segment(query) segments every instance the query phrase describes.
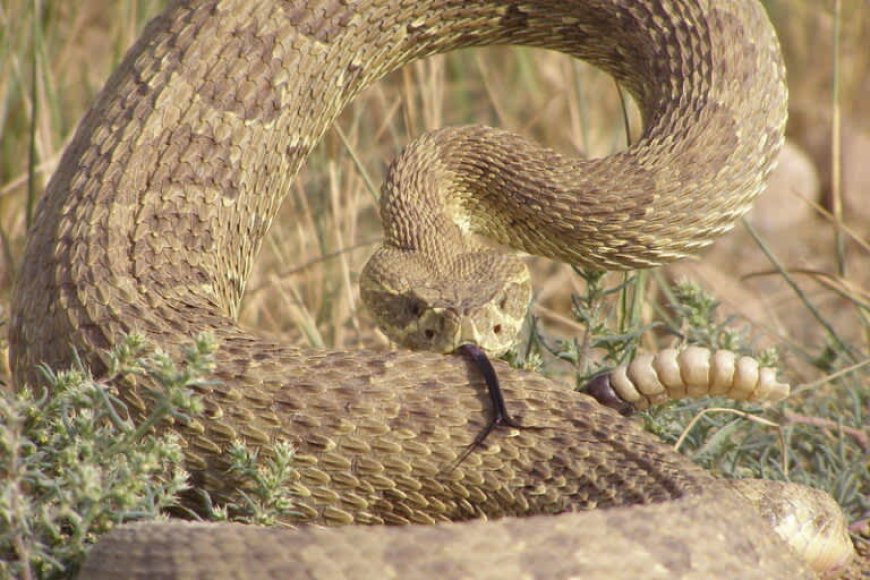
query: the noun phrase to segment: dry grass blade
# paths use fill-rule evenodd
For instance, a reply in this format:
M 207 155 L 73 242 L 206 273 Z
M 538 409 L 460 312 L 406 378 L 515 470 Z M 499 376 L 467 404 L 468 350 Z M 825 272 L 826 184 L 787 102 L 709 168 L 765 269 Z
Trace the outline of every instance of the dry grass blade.
M 862 309 L 870 309 L 870 291 L 861 288 L 855 283 L 846 278 L 819 271 L 797 268 L 793 268 L 788 270 L 789 275 L 803 275 L 807 276 L 851 302 L 856 306 Z M 740 279 L 747 280 L 755 277 L 777 275 L 780 272 L 772 271 L 762 271 L 745 275 Z
M 821 386 L 847 375 L 855 372 L 870 364 L 870 358 L 868 358 L 849 366 L 827 375 L 815 381 L 798 386 L 793 391 L 793 395 L 797 395 L 807 391 L 811 391 Z
M 839 334 L 820 312 L 813 302 L 808 297 L 801 287 L 796 283 L 787 270 L 773 253 L 754 227 L 743 217 L 743 225 L 750 234 L 757 245 L 774 266 L 781 277 L 792 289 L 813 317 L 825 330 L 829 337 L 847 357 L 854 359 L 855 355 L 853 351 L 839 335 Z
M 782 432 L 782 426 L 777 423 L 751 413 L 732 408 L 722 407 L 712 407 L 699 411 L 686 426 L 680 436 L 674 444 L 673 447 L 675 451 L 679 451 L 689 434 L 699 421 L 709 414 L 717 413 L 730 414 L 735 415 L 744 419 L 769 427 L 773 427 L 777 430 L 782 454 L 782 469 L 786 478 L 788 478 L 788 466 L 785 439 Z
M 870 435 L 864 430 L 844 426 L 833 420 L 821 417 L 811 417 L 787 411 L 783 415 L 788 423 L 809 425 L 829 430 L 840 431 L 847 434 L 856 440 L 863 450 L 870 451 Z

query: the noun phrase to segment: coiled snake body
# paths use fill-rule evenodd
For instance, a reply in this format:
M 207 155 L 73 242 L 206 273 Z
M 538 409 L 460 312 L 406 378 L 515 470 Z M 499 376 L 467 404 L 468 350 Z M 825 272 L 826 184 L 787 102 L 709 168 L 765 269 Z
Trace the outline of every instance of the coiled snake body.
M 462 167 L 471 171 L 454 201 L 471 212 L 470 226 L 527 251 L 597 267 L 638 267 L 669 261 L 703 246 L 729 227 L 761 189 L 783 138 L 787 98 L 778 46 L 766 16 L 756 0 L 427 0 L 178 0 L 148 26 L 78 128 L 38 209 L 13 303 L 11 353 L 16 383 L 37 382 L 36 363 L 68 367 L 74 349 L 99 373 L 101 351 L 127 331 L 140 331 L 173 353 L 196 332 L 211 331 L 220 342 L 216 383 L 203 388 L 207 418 L 178 427 L 195 483 L 217 495 L 233 493 L 223 452 L 236 437 L 266 447 L 276 436 L 290 440 L 298 450 L 299 521 L 326 524 L 439 524 L 419 527 L 280 530 L 178 524 L 124 528 L 90 560 L 88 574 L 200 573 L 210 575 L 306 573 L 496 575 L 632 574 L 667 575 L 695 572 L 803 573 L 801 566 L 728 489 L 615 414 L 540 377 L 499 366 L 509 407 L 525 424 L 547 427 L 539 430 L 499 430 L 453 471 L 443 471 L 487 422 L 487 398 L 477 375 L 460 357 L 408 352 L 314 351 L 269 342 L 239 328 L 233 321 L 253 257 L 299 165 L 348 101 L 364 87 L 409 60 L 465 46 L 519 44 L 557 49 L 605 68 L 638 99 L 645 121 L 644 137 L 626 152 L 601 160 L 573 161 L 514 137 L 475 127 L 423 140 L 421 159 L 451 177 Z M 453 524 L 447 520 L 570 512 L 608 506 L 595 512 Z M 145 406 L 133 384 L 122 394 L 134 411 Z M 434 210 L 425 204 L 417 221 L 428 224 Z M 506 221 L 480 220 L 473 207 Z

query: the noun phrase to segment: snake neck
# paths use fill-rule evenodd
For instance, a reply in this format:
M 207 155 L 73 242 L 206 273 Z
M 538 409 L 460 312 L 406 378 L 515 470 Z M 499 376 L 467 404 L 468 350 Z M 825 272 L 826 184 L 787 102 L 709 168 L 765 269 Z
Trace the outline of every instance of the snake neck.
M 782 139 L 784 89 L 778 84 L 772 97 L 780 112 L 751 129 L 739 123 L 741 103 L 723 101 L 718 95 L 728 92 L 719 83 L 733 87 L 733 78 L 704 81 L 693 105 L 674 112 L 672 102 L 662 111 L 654 111 L 640 141 L 625 151 L 603 159 L 586 160 L 562 154 L 514 134 L 483 126 L 450 127 L 424 135 L 410 143 L 389 169 L 382 192 L 381 215 L 385 231 L 385 245 L 422 253 L 435 263 L 457 254 L 477 252 L 481 247 L 475 235 L 519 251 L 603 270 L 653 267 L 691 255 L 729 230 L 761 191 Z M 759 99 L 770 98 L 768 83 L 758 80 L 749 92 Z M 747 165 L 756 167 L 750 174 L 744 173 Z M 745 136 L 749 129 L 757 135 L 754 139 Z

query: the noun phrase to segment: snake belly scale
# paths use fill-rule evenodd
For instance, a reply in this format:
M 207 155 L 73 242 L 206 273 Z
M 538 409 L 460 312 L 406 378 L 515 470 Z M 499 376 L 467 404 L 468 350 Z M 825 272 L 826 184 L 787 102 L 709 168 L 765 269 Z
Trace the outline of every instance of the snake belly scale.
M 223 452 L 236 437 L 262 447 L 281 437 L 297 446 L 298 523 L 424 525 L 266 530 L 235 525 L 157 524 L 126 527 L 96 548 L 84 575 L 264 576 L 274 574 L 409 576 L 438 572 L 454 575 L 594 576 L 637 571 L 651 577 L 701 573 L 798 576 L 808 573 L 731 490 L 608 409 L 537 376 L 497 365 L 508 406 L 521 423 L 545 429 L 499 430 L 447 477 L 441 470 L 461 453 L 489 419 L 485 386 L 462 357 L 410 352 L 314 351 L 265 340 L 237 326 L 234 319 L 252 261 L 290 183 L 307 154 L 354 95 L 391 70 L 417 58 L 462 47 L 510 43 L 555 49 L 589 61 L 611 73 L 638 101 L 647 127 L 641 140 L 623 154 L 586 162 L 571 160 L 502 132 L 472 129 L 425 138 L 415 151 L 449 174 L 463 164 L 477 171 L 463 178 L 458 200 L 502 221 L 471 220 L 498 241 L 517 239 L 521 250 L 602 268 L 646 267 L 691 253 L 728 228 L 760 191 L 783 139 L 786 105 L 784 74 L 775 34 L 756 0 L 489 0 L 178 0 L 148 25 L 81 123 L 39 205 L 12 305 L 11 360 L 17 385 L 40 382 L 34 365 L 70 366 L 74 349 L 97 374 L 106 367 L 101 352 L 126 332 L 139 331 L 175 354 L 196 333 L 209 330 L 220 342 L 215 383 L 202 387 L 206 417 L 175 428 L 182 436 L 193 483 L 222 498 L 235 492 Z M 121 394 L 133 412 L 145 412 L 141 384 L 129 383 Z M 485 144 L 479 155 L 459 149 L 468 139 Z

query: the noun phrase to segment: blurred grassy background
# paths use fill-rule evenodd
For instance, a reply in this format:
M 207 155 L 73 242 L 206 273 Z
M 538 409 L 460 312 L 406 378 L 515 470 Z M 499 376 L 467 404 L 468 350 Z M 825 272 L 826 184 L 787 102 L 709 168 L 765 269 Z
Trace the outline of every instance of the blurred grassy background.
M 714 290 L 723 315 L 747 330 L 755 346 L 779 346 L 786 378 L 807 388 L 775 414 L 796 450 L 793 459 L 801 468 L 792 477 L 828 488 L 847 508 L 856 534 L 868 535 L 868 417 L 870 413 L 870 375 L 866 366 L 831 379 L 838 371 L 866 363 L 870 338 L 868 319 L 870 268 L 870 166 L 870 56 L 865 39 L 870 31 L 870 7 L 866 0 L 767 0 L 766 5 L 779 32 L 787 60 L 791 98 L 790 145 L 774 184 L 750 222 L 764 241 L 758 244 L 742 227 L 702 259 L 665 270 L 646 280 L 639 315 L 643 324 L 660 317 L 673 278 L 690 278 Z M 449 124 L 488 123 L 519 131 L 560 150 L 598 157 L 626 146 L 626 135 L 619 95 L 612 80 L 595 69 L 553 53 L 526 49 L 492 48 L 440 56 L 407 66 L 364 93 L 346 112 L 310 157 L 272 229 L 252 277 L 241 310 L 242 324 L 298 343 L 327 346 L 387 345 L 358 305 L 357 274 L 380 234 L 376 208 L 377 189 L 386 164 L 414 135 Z M 147 20 L 161 9 L 161 0 L 3 0 L 0 11 L 0 315 L 6 320 L 11 289 L 22 254 L 27 218 L 85 109 Z M 582 280 L 567 267 L 535 259 L 538 316 L 545 332 L 566 339 L 584 332 L 569 308 L 571 295 L 587 291 Z M 667 338 L 647 332 L 642 344 L 653 349 Z M 634 112 L 628 115 L 633 136 L 640 128 Z M 723 472 L 740 475 L 739 466 L 720 467 Z M 779 257 L 780 269 L 763 250 Z

